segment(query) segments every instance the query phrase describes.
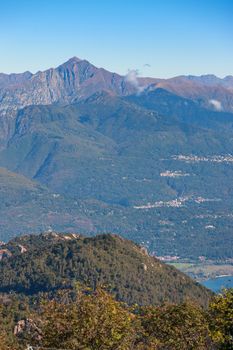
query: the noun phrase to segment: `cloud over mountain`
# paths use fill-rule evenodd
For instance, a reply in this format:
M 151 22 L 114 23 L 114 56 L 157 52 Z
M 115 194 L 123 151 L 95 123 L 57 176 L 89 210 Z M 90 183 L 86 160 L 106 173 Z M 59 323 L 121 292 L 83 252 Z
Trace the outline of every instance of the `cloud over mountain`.
M 221 111 L 223 108 L 221 102 L 217 100 L 213 99 L 211 99 L 210 101 L 209 99 L 209 103 L 218 111 Z

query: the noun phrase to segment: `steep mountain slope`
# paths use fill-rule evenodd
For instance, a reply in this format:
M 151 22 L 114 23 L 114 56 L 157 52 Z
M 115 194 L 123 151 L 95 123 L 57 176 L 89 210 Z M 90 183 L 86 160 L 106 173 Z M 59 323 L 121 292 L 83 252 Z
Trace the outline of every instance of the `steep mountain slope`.
M 88 211 L 86 208 L 85 202 L 75 201 L 50 191 L 44 186 L 21 175 L 9 171 L 3 168 L 0 168 L 0 229 L 0 240 L 6 241 L 10 235 L 12 237 L 20 233 L 24 233 L 30 230 L 37 232 L 53 227 L 59 230 L 75 230 L 80 229 L 84 232 L 94 231 L 92 220 L 88 219 L 86 215 Z M 90 202 L 87 207 L 92 208 L 92 204 Z M 17 231 L 13 230 L 17 227 Z
M 61 103 L 69 103 L 86 98 L 97 92 L 108 91 L 120 96 L 124 96 L 141 91 L 148 86 L 152 89 L 163 88 L 182 96 L 199 101 L 203 105 L 209 108 L 215 108 L 211 101 L 212 100 L 220 101 L 222 110 L 232 111 L 233 103 L 233 77 L 229 76 L 222 79 L 209 75 L 197 77 L 193 76 L 181 76 L 169 79 L 142 78 L 128 79 L 128 77 L 109 72 L 102 68 L 98 68 L 85 60 L 74 57 L 63 64 L 56 68 L 51 68 L 43 72 L 40 71 L 35 74 L 28 72 L 20 74 L 0 74 L 0 116 L 15 116 L 15 111 L 20 108 L 30 105 Z
M 109 72 L 101 68 L 97 68 L 85 60 L 81 60 L 73 56 L 73 58 L 56 68 L 52 68 L 45 71 L 34 74 L 27 72 L 20 74 L 0 74 L 0 149 L 5 146 L 12 132 L 11 126 L 12 122 L 16 115 L 18 110 L 26 106 L 43 104 L 48 105 L 56 103 L 64 104 L 65 103 L 70 103 L 78 99 L 84 98 L 98 91 L 106 90 L 113 91 L 118 94 L 124 94 L 128 92 L 132 92 L 136 90 L 132 85 L 126 82 L 124 77 Z
M 145 108 L 157 111 L 161 115 L 175 118 L 179 122 L 187 123 L 200 128 L 204 128 L 215 129 L 221 127 L 225 128 L 232 127 L 232 113 L 227 112 L 223 113 L 219 113 L 219 111 L 214 111 L 201 107 L 197 102 L 190 99 L 184 98 L 179 96 L 164 89 L 160 88 L 152 91 L 149 87 L 140 94 L 127 97 L 127 100 L 131 101 Z
M 102 235 L 91 238 L 86 238 L 75 234 L 61 236 L 55 233 L 43 234 L 38 237 L 30 236 L 25 236 L 10 242 L 4 248 L 12 252 L 13 256 L 3 258 L 0 264 L 0 292 L 14 291 L 22 293 L 33 294 L 43 291 L 49 291 L 71 286 L 77 281 L 81 282 L 95 288 L 98 283 L 107 286 L 113 294 L 115 294 L 118 300 L 123 300 L 128 303 L 149 304 L 161 303 L 165 301 L 174 302 L 181 302 L 187 298 L 191 298 L 204 306 L 211 295 L 208 290 L 193 281 L 188 277 L 175 269 L 160 262 L 147 254 L 145 250 L 131 242 L 114 235 Z
M 27 72 L 16 74 L 15 73 L 9 74 L 0 73 L 0 88 L 6 88 L 12 86 L 13 86 L 24 83 L 25 82 L 31 78 L 33 74 L 27 71 Z
M 204 75 L 202 76 L 180 76 L 168 79 L 154 79 L 156 80 L 142 78 L 141 83 L 149 86 L 151 90 L 159 89 L 161 88 L 180 96 L 191 99 L 195 101 L 203 107 L 214 110 L 223 111 L 233 112 L 233 76 L 228 76 L 222 79 L 217 77 L 213 75 Z
M 3 116 L 11 111 L 13 116 L 15 110 L 30 105 L 61 103 L 70 103 L 77 99 L 86 98 L 94 93 L 98 91 L 108 90 L 120 95 L 135 91 L 135 88 L 125 80 L 125 78 L 117 74 L 109 72 L 101 68 L 96 67 L 85 60 L 80 60 L 75 56 L 63 64 L 56 68 L 52 68 L 45 71 L 34 74 L 27 73 L 15 75 L 15 74 L 7 76 L 2 74 L 0 77 L 0 96 L 1 104 L 0 111 Z
M 104 91 L 120 96 L 127 96 L 131 94 L 137 94 L 148 87 L 152 90 L 162 88 L 186 98 L 192 99 L 208 109 L 228 111 L 233 112 L 233 89 L 232 76 L 228 76 L 222 79 L 209 75 L 197 77 L 193 76 L 181 76 L 169 79 L 139 78 L 129 79 L 128 76 L 121 76 L 115 73 L 109 72 L 102 68 L 98 68 L 85 60 L 74 57 L 56 68 L 51 68 L 45 71 L 34 74 L 27 72 L 20 74 L 6 74 L 0 73 L 0 149 L 5 146 L 12 132 L 12 118 L 14 119 L 18 110 L 30 105 L 37 105 L 66 104 L 85 99 L 96 93 Z
M 164 90 L 156 90 L 142 95 L 129 97 L 127 100 L 104 93 L 95 95 L 83 102 L 63 107 L 53 106 L 32 106 L 22 109 L 17 115 L 14 132 L 6 148 L 0 155 L 0 162 L 13 170 L 17 170 L 33 178 L 39 178 L 58 155 L 63 162 L 69 157 L 74 159 L 104 157 L 110 156 L 151 157 L 158 159 L 162 156 L 168 157 L 180 152 L 185 154 L 194 153 L 207 156 L 215 154 L 233 153 L 232 143 L 227 140 L 227 136 L 231 137 L 233 121 L 233 114 L 208 111 L 189 100 L 181 98 Z M 58 166 L 54 166 L 55 170 L 59 171 Z M 161 136 L 164 140 L 161 144 Z

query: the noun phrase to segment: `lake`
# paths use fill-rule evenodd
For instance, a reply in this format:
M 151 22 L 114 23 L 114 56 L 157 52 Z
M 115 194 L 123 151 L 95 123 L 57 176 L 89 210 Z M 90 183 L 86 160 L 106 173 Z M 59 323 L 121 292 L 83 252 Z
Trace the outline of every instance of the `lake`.
M 222 288 L 233 288 L 233 276 L 223 276 L 221 277 L 217 277 L 213 279 L 206 280 L 201 282 L 201 284 L 215 292 L 219 292 Z

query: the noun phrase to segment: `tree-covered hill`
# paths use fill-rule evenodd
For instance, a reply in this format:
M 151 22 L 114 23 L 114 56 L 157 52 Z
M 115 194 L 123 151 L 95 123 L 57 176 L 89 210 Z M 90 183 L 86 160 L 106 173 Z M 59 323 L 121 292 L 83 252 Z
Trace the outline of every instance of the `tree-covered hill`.
M 31 235 L 21 237 L 11 241 L 3 247 L 11 254 L 6 254 L 0 263 L 0 292 L 8 292 L 12 291 L 29 295 L 34 295 L 40 292 L 46 292 L 66 288 L 72 288 L 76 282 L 95 288 L 99 285 L 103 285 L 120 300 L 132 304 L 136 303 L 141 305 L 160 304 L 166 301 L 178 303 L 190 299 L 195 301 L 202 305 L 206 305 L 211 295 L 209 291 L 173 267 L 165 265 L 155 258 L 149 256 L 144 249 L 132 242 L 115 235 L 101 235 L 90 238 L 72 234 L 60 235 L 53 233 L 49 233 L 36 236 Z

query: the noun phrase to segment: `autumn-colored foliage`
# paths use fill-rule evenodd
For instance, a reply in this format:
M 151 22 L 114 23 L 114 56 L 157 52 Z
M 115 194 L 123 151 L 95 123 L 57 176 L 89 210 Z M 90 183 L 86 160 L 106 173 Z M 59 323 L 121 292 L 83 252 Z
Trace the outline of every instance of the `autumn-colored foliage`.
M 208 332 L 208 324 L 202 309 L 193 303 L 184 303 L 179 305 L 167 305 L 160 307 L 147 307 L 141 310 L 141 323 L 146 332 L 147 336 L 148 337 L 157 339 L 161 345 L 161 348 L 172 350 L 204 350 L 211 349 L 210 344 L 210 340 Z
M 69 304 L 61 304 L 55 301 L 50 302 L 45 305 L 42 316 L 44 320 L 43 334 L 44 336 L 43 345 L 47 347 L 55 347 L 66 348 L 74 350 L 79 349 L 106 349 L 104 350 L 113 349 L 125 350 L 131 348 L 135 337 L 134 322 L 135 316 L 128 311 L 124 306 L 117 302 L 107 293 L 102 289 L 98 288 L 94 293 L 84 292 L 78 293 L 77 298 L 72 304 L 72 308 Z
M 224 291 L 220 294 L 215 297 L 210 305 L 209 320 L 212 338 L 218 345 L 219 349 L 226 350 L 233 350 L 233 289 L 229 289 Z
M 11 306 L 5 306 L 0 309 L 0 350 L 18 350 L 25 349 L 26 344 L 48 348 L 78 350 L 233 350 L 233 290 L 227 290 L 214 297 L 207 310 L 203 310 L 200 306 L 189 301 L 181 304 L 165 304 L 161 306 L 152 306 L 140 307 L 136 305 L 130 307 L 125 304 L 115 300 L 113 296 L 99 286 L 95 291 L 79 287 L 77 293 L 71 295 L 66 291 L 61 292 L 52 300 L 46 299 L 37 306 L 32 306 L 30 311 L 20 303 L 13 302 Z M 27 315 L 36 325 L 35 330 L 39 330 L 40 338 L 36 337 L 33 333 L 14 336 L 12 332 L 14 323 L 22 315 Z

